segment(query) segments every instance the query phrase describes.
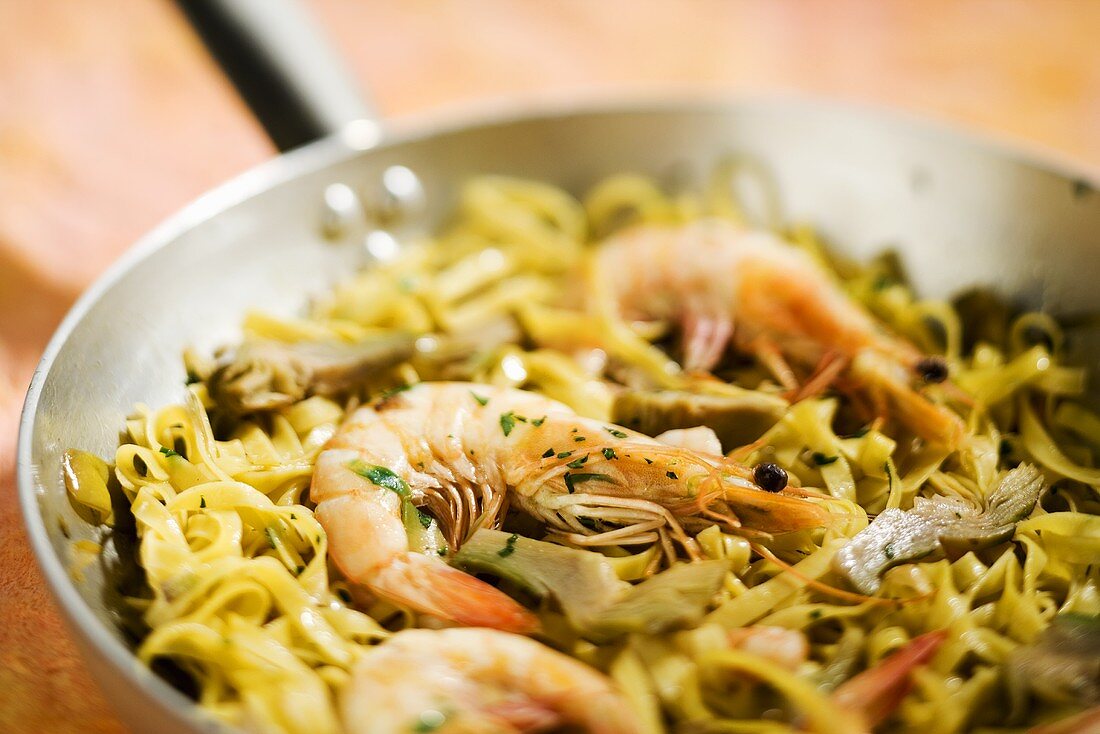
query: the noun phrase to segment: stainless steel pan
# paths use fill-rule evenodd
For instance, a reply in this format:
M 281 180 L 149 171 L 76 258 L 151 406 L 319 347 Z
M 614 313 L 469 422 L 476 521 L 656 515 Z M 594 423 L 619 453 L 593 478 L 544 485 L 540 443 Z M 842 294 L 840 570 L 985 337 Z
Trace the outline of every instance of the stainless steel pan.
M 469 176 L 490 171 L 552 181 L 578 193 L 604 175 L 631 169 L 666 179 L 702 174 L 718 159 L 733 154 L 753 161 L 774 182 L 783 220 L 812 222 L 843 252 L 861 258 L 889 246 L 899 249 L 916 285 L 926 295 L 944 295 L 977 281 L 995 286 L 1011 297 L 1065 314 L 1100 309 L 1100 202 L 1094 175 L 900 116 L 817 101 L 781 99 L 661 101 L 600 107 L 539 109 L 392 131 L 378 125 L 303 13 L 288 0 L 195 0 L 182 3 L 283 149 L 325 134 L 207 194 L 146 236 L 80 299 L 54 336 L 29 389 L 19 438 L 18 481 L 27 528 L 42 568 L 103 691 L 135 731 L 192 732 L 217 729 L 181 694 L 137 663 L 119 628 L 105 572 L 119 551 L 108 541 L 101 564 L 85 569 L 79 581 L 70 576 L 71 541 L 100 535 L 75 517 L 66 499 L 58 460 L 70 446 L 111 456 L 125 416 L 137 402 L 159 405 L 182 398 L 185 378 L 180 356 L 185 346 L 211 347 L 234 339 L 246 308 L 291 314 L 311 296 L 370 260 L 364 244 L 371 214 L 382 210 L 396 227 L 434 227 L 452 203 L 457 186 Z M 1100 357 L 1100 339 L 1083 332 L 1074 339 L 1077 359 L 1094 366 Z M 423 202 L 408 196 L 411 170 L 423 186 Z

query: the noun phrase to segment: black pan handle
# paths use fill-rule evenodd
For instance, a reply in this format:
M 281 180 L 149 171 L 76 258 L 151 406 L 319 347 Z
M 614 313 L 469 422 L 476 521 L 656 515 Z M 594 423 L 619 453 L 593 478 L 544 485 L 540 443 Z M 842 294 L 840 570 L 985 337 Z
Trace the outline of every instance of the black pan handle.
M 377 118 L 375 112 L 316 21 L 297 0 L 175 0 L 181 9 L 277 147 L 285 151 L 341 130 L 353 122 L 368 125 Z

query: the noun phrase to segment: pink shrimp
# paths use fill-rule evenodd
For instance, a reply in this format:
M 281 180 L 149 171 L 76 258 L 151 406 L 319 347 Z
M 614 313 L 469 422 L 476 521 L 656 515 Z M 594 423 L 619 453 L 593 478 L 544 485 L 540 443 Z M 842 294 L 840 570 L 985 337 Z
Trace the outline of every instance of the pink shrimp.
M 797 398 L 820 391 L 841 377 L 883 412 L 888 406 L 902 423 L 926 440 L 951 447 L 959 443 L 965 431 L 958 414 L 933 402 L 916 388 L 918 373 L 924 367 L 925 379 L 942 379 L 944 366 L 935 362 L 936 374 L 928 376 L 928 360 L 915 346 L 879 327 L 869 315 L 845 295 L 826 273 L 804 252 L 763 231 L 748 231 L 721 220 L 707 220 L 677 227 L 637 227 L 605 241 L 597 253 L 596 271 L 625 317 L 637 319 L 671 319 L 682 325 L 684 362 L 686 370 L 710 370 L 718 362 L 731 339 L 741 349 L 755 354 Z M 789 362 L 815 370 L 801 386 Z
M 402 731 L 431 731 L 440 734 L 513 734 L 524 732 L 558 730 L 562 727 L 597 734 L 632 734 L 641 726 L 629 704 L 604 675 L 582 663 L 530 639 L 493 630 L 477 629 L 405 630 L 369 652 L 361 659 L 343 696 L 344 725 L 350 734 L 385 734 Z
M 411 551 L 408 538 L 422 523 L 439 530 L 451 551 L 477 526 L 498 526 L 509 505 L 544 523 L 552 534 L 578 544 L 596 545 L 652 543 L 672 537 L 692 553 L 694 544 L 681 527 L 681 523 L 714 524 L 777 533 L 828 525 L 831 514 L 821 506 L 790 491 L 766 492 L 751 482 L 752 471 L 728 459 L 675 447 L 620 427 L 581 417 L 564 405 L 527 391 L 466 383 L 424 383 L 353 413 L 318 458 L 311 490 L 317 516 L 329 536 L 329 553 L 338 567 L 352 581 L 404 606 L 463 624 L 522 631 L 533 627 L 533 617 L 503 593 L 448 566 L 440 555 Z

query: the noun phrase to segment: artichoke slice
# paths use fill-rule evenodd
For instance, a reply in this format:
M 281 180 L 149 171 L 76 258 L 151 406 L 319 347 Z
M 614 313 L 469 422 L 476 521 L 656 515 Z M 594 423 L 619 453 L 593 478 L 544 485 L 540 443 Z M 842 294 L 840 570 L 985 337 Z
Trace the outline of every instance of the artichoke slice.
M 958 499 L 944 497 L 924 498 L 918 497 L 910 510 L 889 509 L 879 514 L 869 526 L 859 533 L 838 552 L 834 562 L 836 567 L 862 594 L 873 594 L 879 589 L 882 574 L 889 568 L 939 552 L 959 554 L 992 546 L 1010 539 L 1015 531 L 1016 523 L 1031 513 L 1044 485 L 1042 474 L 1034 466 L 1024 464 L 1006 473 L 990 496 L 987 508 L 982 511 Z

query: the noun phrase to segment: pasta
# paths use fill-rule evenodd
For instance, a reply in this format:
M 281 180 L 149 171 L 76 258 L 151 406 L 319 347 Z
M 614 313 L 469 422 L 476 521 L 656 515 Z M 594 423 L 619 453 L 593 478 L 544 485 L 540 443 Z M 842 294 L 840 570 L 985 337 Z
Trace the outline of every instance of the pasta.
M 122 492 L 135 524 L 145 591 L 126 600 L 143 622 L 138 658 L 181 671 L 200 707 L 217 719 L 246 729 L 269 732 L 342 732 L 349 727 L 340 710 L 358 663 L 401 629 L 437 625 L 426 616 L 356 586 L 333 563 L 328 534 L 315 514 L 309 488 L 318 456 L 358 405 L 412 384 L 442 379 L 535 391 L 594 421 L 650 420 L 656 403 L 628 410 L 623 394 L 689 395 L 704 405 L 671 429 L 689 428 L 695 419 L 716 429 L 730 458 L 743 466 L 779 465 L 788 486 L 830 513 L 827 526 L 781 533 L 749 532 L 701 517 L 680 517 L 686 542 L 661 529 L 652 542 L 588 545 L 556 537 L 579 554 L 576 568 L 611 569 L 626 595 L 648 600 L 641 587 L 700 561 L 721 562 L 715 584 L 687 616 L 645 611 L 664 620 L 656 633 L 628 625 L 609 632 L 611 615 L 582 623 L 551 574 L 537 600 L 519 577 L 499 584 L 538 615 L 541 641 L 606 673 L 634 710 L 639 732 L 863 731 L 875 725 L 903 732 L 1019 731 L 1099 704 L 1096 679 L 1037 686 L 1029 678 L 1048 653 L 1064 665 L 1048 638 L 1070 616 L 1100 634 L 1100 467 L 1100 418 L 1083 403 L 1085 373 L 1062 362 L 1064 337 L 1056 321 L 1038 312 L 1008 317 L 1000 305 L 976 292 L 955 302 L 919 300 L 890 255 L 862 265 L 836 258 L 807 226 L 778 233 L 884 327 L 950 369 L 950 382 L 920 387 L 963 428 L 958 444 L 924 440 L 902 421 L 878 415 L 841 381 L 798 393 L 783 386 L 784 364 L 758 353 L 724 356 L 708 375 L 684 368 L 672 319 L 632 320 L 603 283 L 593 252 L 612 233 L 720 219 L 743 227 L 748 217 L 730 192 L 737 165 L 720 166 L 703 191 L 668 195 L 650 178 L 626 174 L 603 181 L 581 201 L 548 184 L 493 176 L 468 181 L 451 225 L 433 239 L 408 244 L 397 256 L 350 278 L 297 320 L 252 313 L 244 323 L 245 345 L 216 358 L 187 354 L 190 382 L 185 403 L 156 409 L 139 406 L 114 457 L 111 481 L 91 457 L 70 451 L 69 487 L 87 519 L 122 527 L 104 493 Z M 892 515 L 911 521 L 920 506 L 948 502 L 980 511 L 960 534 L 975 547 L 948 547 L 948 533 L 933 522 L 930 545 L 911 558 L 892 558 L 863 582 L 843 572 L 842 560 Z M 1016 465 L 1037 465 L 1031 505 L 989 528 L 996 492 Z M 440 549 L 501 578 L 496 552 L 479 553 L 469 526 L 470 547 Z M 516 527 L 516 564 L 528 562 L 517 537 L 556 540 L 547 527 Z M 515 520 L 503 512 L 483 521 L 512 533 Z M 859 703 L 879 704 L 884 685 L 897 700 L 879 713 Z M 889 671 L 907 654 L 918 661 L 891 682 Z M 419 514 L 428 532 L 445 531 L 445 519 Z M 685 595 L 700 579 L 669 581 Z M 419 731 L 443 730 L 443 718 L 419 724 Z M 802 385 L 816 377 L 795 366 Z M 933 652 L 914 653 L 919 639 Z

